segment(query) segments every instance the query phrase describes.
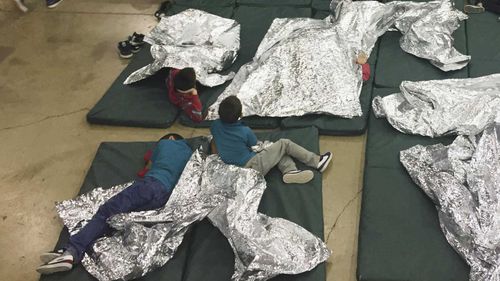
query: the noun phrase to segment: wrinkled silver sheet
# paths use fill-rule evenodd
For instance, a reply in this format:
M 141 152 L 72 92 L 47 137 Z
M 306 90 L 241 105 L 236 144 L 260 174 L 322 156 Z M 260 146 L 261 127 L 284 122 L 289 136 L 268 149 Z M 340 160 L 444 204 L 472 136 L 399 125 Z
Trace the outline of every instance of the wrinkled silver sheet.
M 186 67 L 193 67 L 197 75 L 197 79 L 201 84 L 211 87 L 219 85 L 233 78 L 234 72 L 224 75 L 217 73 L 227 68 L 235 61 L 240 44 L 240 26 L 236 21 L 210 14 L 201 10 L 189 9 L 175 15 L 163 18 L 145 39 L 151 45 L 151 52 L 154 62 L 134 72 L 125 80 L 124 84 L 129 84 L 144 79 L 165 67 L 171 67 L 180 69 Z
M 466 65 L 470 58 L 457 52 L 453 46 L 452 32 L 459 26 L 459 21 L 465 19 L 466 15 L 454 8 L 449 0 L 426 2 L 406 2 L 396 1 L 385 4 L 374 1 L 361 1 L 353 2 L 346 0 L 336 5 L 336 15 L 322 20 L 301 18 L 275 19 L 261 43 L 252 61 L 242 66 L 231 83 L 208 110 L 207 120 L 218 119 L 218 106 L 223 99 L 231 95 L 238 96 L 243 105 L 243 117 L 252 115 L 280 117 L 293 116 L 300 116 L 310 113 L 323 113 L 348 118 L 362 115 L 359 97 L 362 86 L 362 73 L 361 66 L 355 63 L 357 56 L 362 52 L 369 55 L 378 37 L 394 26 L 402 32 L 401 46 L 406 52 L 431 60 L 433 64 L 444 70 L 457 69 Z
M 191 158 L 181 176 L 178 183 L 165 207 L 157 210 L 116 215 L 108 220 L 109 225 L 119 230 L 112 236 L 99 239 L 93 246 L 93 254 L 84 256 L 83 264 L 88 272 L 100 280 L 128 280 L 137 278 L 165 264 L 174 254 L 188 228 L 195 222 L 208 216 L 211 221 L 227 238 L 235 253 L 235 271 L 232 280 L 266 280 L 279 274 L 296 274 L 310 270 L 329 257 L 330 253 L 323 241 L 296 224 L 280 218 L 272 218 L 256 212 L 266 185 L 265 179 L 257 171 L 224 164 L 215 154 L 204 159 L 197 150 Z M 75 199 L 62 202 L 57 205 L 57 211 L 65 224 L 73 234 L 84 225 L 104 202 L 118 192 L 131 185 L 129 183 L 106 190 L 98 188 Z
M 400 160 L 412 178 L 430 198 L 436 205 L 441 227 L 447 240 L 458 253 L 464 258 L 471 268 L 470 281 L 500 281 L 500 125 L 496 124 L 489 127 L 481 135 L 471 136 L 458 136 L 450 146 L 439 144 L 426 147 L 419 145 L 400 152 Z
M 418 82 L 403 81 L 400 86 L 400 92 L 384 97 L 375 97 L 372 105 L 374 113 L 377 117 L 385 117 L 392 126 L 403 133 L 416 134 L 433 137 L 453 134 L 466 135 L 476 135 L 489 125 L 496 121 L 500 121 L 500 73 L 476 78 L 420 81 Z

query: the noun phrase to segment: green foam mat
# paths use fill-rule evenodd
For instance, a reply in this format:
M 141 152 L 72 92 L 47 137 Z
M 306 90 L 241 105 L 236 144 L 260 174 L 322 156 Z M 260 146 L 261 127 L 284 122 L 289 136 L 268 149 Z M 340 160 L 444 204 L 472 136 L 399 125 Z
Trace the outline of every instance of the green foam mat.
M 109 187 L 131 181 L 136 178 L 136 174 L 144 165 L 143 156 L 147 150 L 153 148 L 156 142 L 131 142 L 127 143 L 115 142 L 103 142 L 99 147 L 81 188 L 78 194 L 84 194 L 97 187 L 109 188 Z M 190 232 L 188 232 L 173 258 L 167 264 L 145 276 L 135 280 L 148 281 L 164 280 L 175 281 L 181 281 L 187 256 L 188 245 L 191 237 Z M 40 281 L 92 281 L 97 280 L 86 271 L 81 264 L 80 264 L 70 271 L 41 276 Z M 67 228 L 63 228 L 55 249 L 59 249 L 67 243 L 69 236 Z
M 237 4 L 239 5 L 260 6 L 270 7 L 275 6 L 310 6 L 311 4 L 311 0 L 236 0 Z
M 470 64 L 470 77 L 477 77 L 496 73 L 500 73 L 500 22 L 498 19 L 500 15 L 497 15 L 489 12 L 478 14 L 471 14 L 466 22 L 468 50 L 472 58 Z
M 150 77 L 132 84 L 133 85 L 124 85 L 123 82 L 131 73 L 153 61 L 149 50 L 150 46 L 146 43 L 140 52 L 134 55 L 130 62 L 99 101 L 87 114 L 87 122 L 95 124 L 141 127 L 164 128 L 171 126 L 179 114 L 179 110 L 169 102 L 165 79 L 166 75 L 165 71 L 161 71 Z
M 385 33 L 380 39 L 380 47 L 376 69 L 375 86 L 380 87 L 394 88 L 399 87 L 400 83 L 406 80 L 415 81 L 456 78 L 464 78 L 468 77 L 468 66 L 456 71 L 445 72 L 432 65 L 428 60 L 416 57 L 403 51 L 400 47 L 399 42 L 401 35 L 399 31 Z M 457 50 L 463 54 L 467 54 L 466 43 L 465 23 L 463 21 L 461 25 L 453 34 L 455 41 L 454 45 Z
M 275 168 L 265 177 L 268 185 L 260 204 L 259 211 L 270 216 L 288 219 L 302 226 L 319 237 L 323 238 L 322 188 L 321 175 L 315 171 L 315 178 L 306 185 L 283 184 L 280 172 Z M 206 220 L 193 228 L 193 239 L 190 245 L 184 280 L 188 281 L 215 280 L 230 280 L 234 270 L 234 256 L 231 248 L 227 241 L 221 233 Z M 308 128 L 256 134 L 260 140 L 268 139 L 275 140 L 282 138 L 287 138 L 312 151 L 319 153 L 319 142 L 318 133 L 315 128 Z M 326 277 L 325 263 L 319 265 L 312 271 L 297 275 L 283 275 L 270 280 L 324 281 Z M 299 168 L 303 166 L 298 163 Z
M 469 279 L 469 268 L 465 262 L 448 243 L 440 227 L 436 208 L 432 202 L 411 179 L 399 161 L 399 152 L 417 144 L 428 145 L 441 142 L 448 145 L 453 139 L 452 137 L 434 139 L 400 133 L 390 126 L 386 119 L 377 119 L 370 113 L 368 125 L 368 137 L 366 149 L 366 157 L 363 194 L 360 221 L 358 247 L 358 265 L 357 272 L 358 280 L 375 281 L 381 280 L 422 281 L 439 281 L 444 280 L 465 281 Z M 396 92 L 398 89 L 374 89 L 374 96 L 379 95 L 383 96 Z

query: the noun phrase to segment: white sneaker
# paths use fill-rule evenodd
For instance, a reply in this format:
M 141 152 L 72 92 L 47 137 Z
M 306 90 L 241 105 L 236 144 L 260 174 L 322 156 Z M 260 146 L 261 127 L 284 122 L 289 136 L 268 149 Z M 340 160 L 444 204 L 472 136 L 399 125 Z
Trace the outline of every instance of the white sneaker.
M 36 270 L 41 274 L 51 274 L 56 272 L 67 271 L 71 269 L 72 269 L 73 263 L 73 257 L 71 254 L 63 253 L 63 254 L 56 258 L 43 265 L 39 266 Z
M 297 183 L 301 184 L 306 183 L 312 180 L 314 176 L 313 172 L 309 170 L 295 170 L 287 173 L 283 175 L 283 181 L 286 183 Z
M 47 263 L 58 257 L 59 257 L 63 254 L 64 250 L 60 249 L 60 250 L 43 253 L 40 255 L 40 259 L 42 263 L 46 264 Z
M 25 0 L 14 0 L 15 3 L 20 10 L 25 13 L 28 12 L 28 8 L 25 6 L 24 1 Z
M 321 172 L 322 172 L 326 169 L 330 162 L 333 157 L 333 154 L 330 152 L 328 152 L 320 156 L 320 158 L 317 169 Z

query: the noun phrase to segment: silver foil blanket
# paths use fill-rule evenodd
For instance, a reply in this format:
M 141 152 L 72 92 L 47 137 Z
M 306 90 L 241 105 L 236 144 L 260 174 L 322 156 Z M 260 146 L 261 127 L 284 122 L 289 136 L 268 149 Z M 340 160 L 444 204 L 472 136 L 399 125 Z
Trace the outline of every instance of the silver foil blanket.
M 500 119 L 500 73 L 476 78 L 420 81 L 418 82 L 405 81 L 400 84 L 400 92 L 383 97 L 375 97 L 372 105 L 374 113 L 377 117 L 385 117 L 392 126 L 403 133 L 416 134 L 433 137 L 452 134 L 467 135 L 474 135 L 484 130 L 487 126 Z
M 171 259 L 189 227 L 195 222 L 208 216 L 214 225 L 219 228 L 227 238 L 235 254 L 235 271 L 232 280 L 266 280 L 278 274 L 297 274 L 310 270 L 329 257 L 330 252 L 322 241 L 303 228 L 284 219 L 274 218 L 258 213 L 257 209 L 266 186 L 264 178 L 257 171 L 224 164 L 215 154 L 204 159 L 198 151 L 193 154 L 169 200 L 163 208 L 156 210 L 116 215 L 108 220 L 109 225 L 118 230 L 112 236 L 99 239 L 94 245 L 90 255 L 86 253 L 83 263 L 88 272 L 100 280 L 128 280 L 137 278 L 165 264 Z M 75 199 L 62 202 L 57 205 L 57 210 L 64 223 L 73 234 L 77 231 L 92 217 L 102 203 L 131 184 L 129 183 L 106 190 L 98 188 Z
M 500 126 L 496 124 L 489 127 L 481 134 L 474 136 L 458 136 L 450 146 L 439 144 L 426 147 L 419 145 L 400 152 L 400 160 L 414 181 L 429 197 L 436 205 L 442 230 L 451 246 L 464 258 L 471 268 L 470 281 L 500 281 Z
M 362 67 L 354 62 L 360 53 L 369 55 L 378 37 L 394 26 L 402 32 L 401 47 L 407 52 L 430 60 L 435 65 L 444 70 L 457 69 L 466 65 L 470 58 L 459 53 L 453 48 L 453 39 L 451 35 L 459 25 L 459 21 L 466 18 L 465 14 L 453 8 L 449 0 L 416 3 L 399 1 L 384 4 L 374 1 L 341 1 L 336 7 L 335 15 L 322 20 L 301 18 L 285 19 L 275 19 L 261 43 L 252 61 L 242 66 L 231 83 L 208 110 L 207 120 L 218 119 L 218 106 L 223 99 L 231 95 L 238 96 L 243 105 L 243 116 L 272 116 L 276 117 L 301 116 L 310 113 L 323 113 L 348 118 L 362 115 L 359 97 L 362 86 Z
M 145 39 L 151 45 L 151 52 L 154 62 L 134 72 L 125 80 L 124 84 L 130 84 L 152 75 L 162 68 L 167 67 L 178 68 L 193 67 L 197 75 L 197 79 L 201 84 L 211 87 L 219 85 L 233 78 L 234 73 L 223 75 L 218 73 L 229 67 L 235 61 L 240 45 L 240 25 L 234 20 L 220 17 L 200 10 L 189 9 L 175 15 L 163 18 Z

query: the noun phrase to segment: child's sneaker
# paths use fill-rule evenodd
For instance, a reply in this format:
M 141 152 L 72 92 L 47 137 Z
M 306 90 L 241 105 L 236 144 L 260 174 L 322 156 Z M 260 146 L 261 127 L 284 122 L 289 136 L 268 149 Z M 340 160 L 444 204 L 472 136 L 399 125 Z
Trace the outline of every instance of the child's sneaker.
M 314 176 L 313 172 L 309 170 L 295 170 L 293 171 L 287 172 L 287 173 L 283 175 L 283 182 L 288 183 L 286 184 L 292 183 L 296 183 L 301 184 L 306 183 L 312 180 Z
M 141 46 L 146 42 L 142 41 L 144 40 L 144 36 L 143 34 L 139 34 L 135 32 L 134 31 L 133 35 L 128 37 L 128 39 L 129 43 L 133 46 Z
M 45 264 L 62 255 L 64 251 L 61 248 L 60 250 L 48 252 L 41 254 L 40 257 L 41 262 Z
M 47 0 L 46 3 L 48 8 L 54 8 L 60 4 L 63 0 Z
M 322 172 L 326 169 L 330 162 L 333 156 L 331 152 L 328 152 L 320 156 L 320 158 L 317 169 L 321 172 Z
M 122 41 L 118 43 L 118 48 L 119 54 L 121 58 L 130 58 L 133 56 L 133 52 L 134 52 L 131 44 L 127 41 Z
M 14 1 L 17 6 L 21 11 L 26 13 L 27 11 L 28 13 L 28 9 L 26 5 L 25 7 L 24 0 L 14 0 Z
M 478 3 L 478 5 L 465 5 L 464 8 L 464 12 L 469 14 L 473 14 L 482 13 L 486 10 L 485 9 L 482 4 L 483 3 Z
M 63 254 L 45 264 L 38 267 L 37 270 L 40 274 L 49 274 L 57 272 L 66 271 L 71 270 L 73 265 L 73 257 L 71 254 L 67 253 L 63 253 Z

